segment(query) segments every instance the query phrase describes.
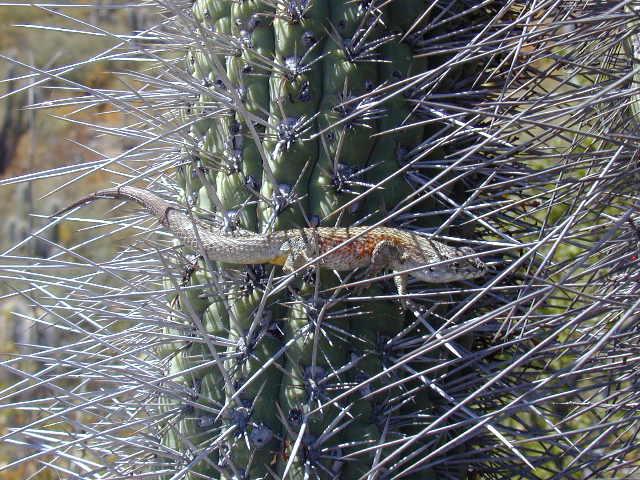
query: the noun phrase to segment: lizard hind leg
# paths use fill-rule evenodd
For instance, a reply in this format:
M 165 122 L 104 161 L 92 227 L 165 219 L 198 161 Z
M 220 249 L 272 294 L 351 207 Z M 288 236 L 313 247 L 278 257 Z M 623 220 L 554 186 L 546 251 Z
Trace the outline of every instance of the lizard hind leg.
M 307 258 L 304 255 L 291 252 L 287 255 L 285 262 L 282 266 L 285 273 L 291 273 L 297 270 L 303 266 L 308 262 Z
M 292 252 L 287 255 L 286 259 L 282 265 L 283 272 L 290 276 L 293 272 L 298 271 L 296 276 L 301 277 L 302 282 L 311 285 L 319 286 L 318 279 L 318 265 L 308 265 L 303 270 L 299 271 L 298 270 L 306 265 L 309 261 L 307 254 L 300 252 Z M 287 281 L 290 282 L 294 280 L 293 276 Z

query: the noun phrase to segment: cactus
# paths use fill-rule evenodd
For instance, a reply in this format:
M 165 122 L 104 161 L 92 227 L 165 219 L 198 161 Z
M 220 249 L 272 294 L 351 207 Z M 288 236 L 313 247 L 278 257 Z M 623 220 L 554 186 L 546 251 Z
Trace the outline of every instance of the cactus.
M 638 91 L 633 69 L 639 28 L 634 10 L 621 1 L 564 5 L 556 2 L 473 2 L 266 0 L 195 0 L 191 5 L 155 3 L 162 24 L 126 42 L 134 56 L 157 63 L 159 69 L 130 72 L 132 92 L 87 89 L 86 97 L 55 100 L 46 106 L 109 101 L 141 122 L 113 132 L 146 140 L 103 165 L 118 164 L 137 183 L 178 202 L 193 218 L 222 218 L 228 231 L 240 228 L 262 233 L 306 226 L 391 225 L 473 247 L 497 269 L 484 279 L 446 284 L 409 284 L 415 308 L 401 310 L 391 278 L 360 271 L 341 273 L 311 269 L 287 276 L 275 265 L 246 266 L 217 263 L 183 247 L 138 214 L 102 219 L 97 242 L 130 225 L 129 244 L 110 261 L 92 261 L 91 252 L 67 245 L 45 262 L 34 260 L 20 269 L 9 254 L 2 257 L 1 275 L 45 313 L 38 321 L 67 334 L 64 344 L 37 347 L 31 356 L 41 367 L 2 391 L 2 402 L 12 408 L 37 406 L 42 413 L 0 437 L 30 450 L 0 471 L 36 461 L 67 478 L 249 479 L 516 478 L 623 478 L 639 467 L 633 446 L 640 423 L 634 413 L 637 373 L 634 369 L 638 224 L 634 124 Z M 30 402 L 22 398 L 35 387 L 47 389 Z

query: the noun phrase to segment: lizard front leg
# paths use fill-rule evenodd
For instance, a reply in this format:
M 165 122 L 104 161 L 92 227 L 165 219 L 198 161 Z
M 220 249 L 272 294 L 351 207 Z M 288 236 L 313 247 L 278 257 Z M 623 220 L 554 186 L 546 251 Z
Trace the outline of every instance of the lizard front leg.
M 390 240 L 382 240 L 376 244 L 371 255 L 371 260 L 370 265 L 367 269 L 367 274 L 370 272 L 376 273 L 386 268 L 391 268 L 393 264 L 400 261 L 402 255 L 399 248 Z
M 402 263 L 403 255 L 398 246 L 388 240 L 383 240 L 376 245 L 372 253 L 371 263 L 367 270 L 367 275 L 386 269 L 392 269 L 397 265 Z M 393 278 L 399 295 L 403 296 L 407 294 L 407 288 L 408 280 L 406 274 L 396 274 Z M 409 299 L 401 298 L 400 303 L 403 310 L 408 309 L 413 310 L 419 308 L 417 304 Z
M 423 311 L 423 308 L 411 299 L 405 297 L 408 293 L 408 278 L 407 274 L 401 274 L 394 271 L 394 282 L 396 286 L 398 294 L 401 296 L 400 301 L 403 310 L 408 310 L 420 312 Z

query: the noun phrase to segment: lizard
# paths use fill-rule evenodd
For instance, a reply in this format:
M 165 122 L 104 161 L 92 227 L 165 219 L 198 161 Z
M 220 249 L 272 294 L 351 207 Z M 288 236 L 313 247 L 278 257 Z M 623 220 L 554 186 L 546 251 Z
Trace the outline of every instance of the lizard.
M 403 307 L 408 304 L 401 298 L 407 294 L 408 275 L 428 283 L 442 283 L 483 277 L 488 271 L 487 265 L 478 259 L 476 251 L 469 247 L 454 247 L 407 230 L 389 227 L 310 227 L 276 231 L 262 234 L 238 228 L 230 232 L 219 218 L 208 221 L 192 218 L 179 208 L 148 190 L 131 186 L 120 186 L 97 191 L 81 198 L 50 216 L 58 217 L 73 209 L 98 199 L 111 199 L 133 201 L 141 206 L 175 237 L 193 250 L 206 254 L 210 260 L 234 264 L 273 264 L 283 267 L 286 272 L 293 272 L 307 265 L 317 264 L 322 268 L 343 271 L 365 268 L 373 272 L 391 269 Z

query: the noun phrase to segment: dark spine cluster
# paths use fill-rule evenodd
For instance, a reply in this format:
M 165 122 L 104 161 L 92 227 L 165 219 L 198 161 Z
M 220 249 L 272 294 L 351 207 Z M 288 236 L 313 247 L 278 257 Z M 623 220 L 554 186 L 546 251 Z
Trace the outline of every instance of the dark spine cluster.
M 194 18 L 203 34 L 188 53 L 194 75 L 203 88 L 185 118 L 195 120 L 190 134 L 198 148 L 185 164 L 193 184 L 184 183 L 186 197 L 195 196 L 201 210 L 219 210 L 230 224 L 261 232 L 307 226 L 346 226 L 383 220 L 394 223 L 394 210 L 415 191 L 407 178 L 411 161 L 444 155 L 444 148 L 432 147 L 428 137 L 444 125 L 423 127 L 417 113 L 422 95 L 414 78 L 431 67 L 429 62 L 418 57 L 418 40 L 429 37 L 422 31 L 422 2 L 327 2 L 292 0 L 273 2 L 194 2 Z M 340 283 L 332 274 L 317 275 L 311 271 L 283 297 L 264 302 L 262 287 L 230 286 L 220 292 L 221 297 L 203 313 L 205 325 L 228 325 L 228 330 L 215 332 L 227 340 L 228 346 L 220 350 L 227 378 L 211 373 L 211 405 L 220 413 L 208 431 L 232 431 L 207 457 L 224 477 L 261 478 L 270 472 L 316 478 L 359 478 L 371 469 L 382 451 L 370 447 L 383 438 L 399 440 L 415 431 L 410 422 L 390 420 L 399 415 L 430 411 L 434 406 L 432 394 L 415 395 L 408 405 L 401 400 L 404 389 L 429 390 L 426 386 L 383 387 L 393 380 L 388 375 L 366 382 L 384 370 L 381 348 L 392 349 L 392 338 L 404 328 L 405 320 L 395 304 L 341 303 L 342 294 L 319 294 L 320 288 L 338 287 Z M 423 212 L 436 202 L 419 192 L 413 210 Z M 375 295 L 384 293 L 380 286 L 358 292 Z M 211 119 L 202 114 L 217 107 L 219 111 Z M 378 389 L 385 393 L 368 397 L 364 393 Z M 416 225 L 434 224 L 419 220 Z
M 14 246 L 0 253 L 0 301 L 20 294 L 23 299 L 11 324 L 19 345 L 0 361 L 0 411 L 9 411 L 10 428 L 0 429 L 0 441 L 18 455 L 0 459 L 0 476 L 15 469 L 20 479 L 42 475 L 97 480 L 132 478 L 243 480 L 636 478 L 638 469 L 638 297 L 640 226 L 638 183 L 639 9 L 632 1 L 489 0 L 182 0 L 171 2 L 144 1 L 154 19 L 130 35 L 95 33 L 117 44 L 91 60 L 29 69 L 25 61 L 2 57 L 25 71 L 12 76 L 56 93 L 34 107 L 59 107 L 76 125 L 89 126 L 86 114 L 95 108 L 108 125 L 95 125 L 97 145 L 110 133 L 131 150 L 114 155 L 111 149 L 92 162 L 0 180 L 0 185 L 38 180 L 78 181 L 95 172 L 115 177 L 111 185 L 136 185 L 174 203 L 202 229 L 220 227 L 231 236 L 240 228 L 261 233 L 304 227 L 393 226 L 473 252 L 493 269 L 482 278 L 448 283 L 423 283 L 409 276 L 410 309 L 401 311 L 390 272 L 303 270 L 291 276 L 276 265 L 232 265 L 213 262 L 191 245 L 182 245 L 161 225 L 130 202 L 106 200 L 38 227 L 36 214 L 26 223 L 7 222 Z M 131 62 L 117 87 L 81 86 L 74 75 L 90 64 Z M 67 9 L 38 6 L 63 19 L 59 34 L 71 35 Z M 47 189 L 38 191 L 35 209 L 48 214 Z M 127 123 L 115 128 L 111 110 L 119 111 Z M 118 245 L 117 253 L 108 255 L 98 247 Z M 78 34 L 92 33 L 83 18 Z

